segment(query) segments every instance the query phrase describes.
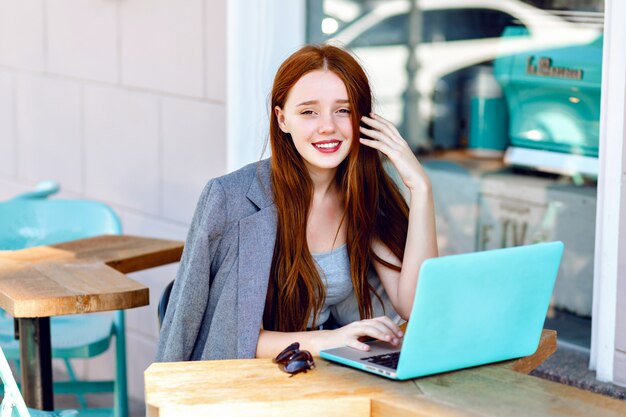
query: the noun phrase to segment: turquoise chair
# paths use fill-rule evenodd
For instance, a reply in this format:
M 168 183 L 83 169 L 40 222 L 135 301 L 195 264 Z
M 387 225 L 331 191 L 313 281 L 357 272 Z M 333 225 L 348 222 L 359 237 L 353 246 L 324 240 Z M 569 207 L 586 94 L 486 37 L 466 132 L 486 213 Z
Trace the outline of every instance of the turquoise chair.
M 91 314 L 55 317 L 51 317 L 52 358 L 64 360 L 71 381 L 58 381 L 54 383 L 55 394 L 74 393 L 79 395 L 80 411 L 82 416 L 105 415 L 113 415 L 117 417 L 128 417 L 125 335 L 125 319 L 123 311 L 116 311 L 113 317 L 109 314 Z M 105 234 L 121 234 L 121 225 L 118 217 L 108 206 L 94 201 L 32 198 L 16 198 L 0 203 L 0 250 L 14 250 L 57 243 Z M 113 336 L 115 336 L 116 356 L 116 376 L 114 381 L 78 381 L 70 363 L 70 359 L 93 357 L 107 351 Z M 14 339 L 13 330 L 13 319 L 6 314 L 0 321 L 0 345 L 9 359 L 19 360 L 19 342 Z M 114 409 L 87 409 L 82 393 L 114 392 Z
M 0 408 L 0 417 L 79 417 L 77 410 L 51 411 L 44 411 L 27 408 L 12 373 L 2 348 L 0 348 L 0 378 L 3 384 L 4 394 Z
M 60 189 L 60 185 L 57 181 L 47 180 L 41 182 L 37 184 L 33 190 L 20 194 L 14 197 L 14 199 L 44 199 L 49 197 L 54 194 L 58 193 Z

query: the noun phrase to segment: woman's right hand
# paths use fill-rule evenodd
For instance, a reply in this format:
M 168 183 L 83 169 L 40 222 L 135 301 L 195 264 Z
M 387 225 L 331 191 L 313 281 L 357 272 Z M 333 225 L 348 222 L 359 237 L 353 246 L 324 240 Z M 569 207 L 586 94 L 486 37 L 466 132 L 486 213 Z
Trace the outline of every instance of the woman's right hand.
M 335 330 L 327 331 L 321 331 L 324 333 L 318 342 L 319 350 L 344 346 L 348 346 L 363 351 L 370 351 L 370 346 L 359 339 L 365 337 L 369 337 L 390 343 L 395 346 L 399 346 L 403 333 L 397 324 L 395 324 L 388 316 L 381 316 L 375 318 L 356 321 Z

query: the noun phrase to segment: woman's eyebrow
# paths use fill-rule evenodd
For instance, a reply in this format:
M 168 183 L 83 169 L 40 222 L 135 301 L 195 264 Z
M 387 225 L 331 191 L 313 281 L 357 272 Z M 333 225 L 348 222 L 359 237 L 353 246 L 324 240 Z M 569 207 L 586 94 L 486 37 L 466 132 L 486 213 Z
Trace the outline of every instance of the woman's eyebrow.
M 317 100 L 308 100 L 310 101 L 305 101 L 300 103 L 296 105 L 296 107 L 310 105 L 317 104 L 320 102 Z M 334 102 L 341 104 L 349 104 L 349 100 L 347 99 L 339 99 Z

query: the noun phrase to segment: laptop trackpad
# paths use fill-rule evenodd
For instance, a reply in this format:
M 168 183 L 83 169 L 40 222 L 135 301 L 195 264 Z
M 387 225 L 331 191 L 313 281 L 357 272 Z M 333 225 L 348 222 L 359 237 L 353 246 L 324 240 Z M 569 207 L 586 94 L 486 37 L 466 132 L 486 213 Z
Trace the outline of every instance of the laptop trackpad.
M 377 340 L 372 340 L 374 341 L 364 342 L 370 346 L 370 351 L 364 351 L 349 347 L 342 347 L 325 350 L 329 354 L 339 356 L 350 360 L 359 361 L 362 359 L 367 357 L 381 355 L 400 351 L 402 345 L 396 346 L 389 343 Z

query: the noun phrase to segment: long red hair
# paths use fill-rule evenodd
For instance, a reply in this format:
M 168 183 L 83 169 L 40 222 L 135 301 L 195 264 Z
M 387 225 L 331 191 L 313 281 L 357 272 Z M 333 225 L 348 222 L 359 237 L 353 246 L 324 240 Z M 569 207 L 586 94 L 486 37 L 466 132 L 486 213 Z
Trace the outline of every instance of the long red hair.
M 349 255 L 351 276 L 361 319 L 373 317 L 372 294 L 381 299 L 368 282 L 367 273 L 374 259 L 399 271 L 399 267 L 381 260 L 372 250 L 373 238 L 382 241 L 399 260 L 403 259 L 408 223 L 408 206 L 395 184 L 384 170 L 378 151 L 360 144 L 358 138 L 361 116 L 370 114 L 372 107 L 372 95 L 366 74 L 354 57 L 344 50 L 330 45 L 307 45 L 291 55 L 277 71 L 271 94 L 270 141 L 272 154 L 271 161 L 271 181 L 277 210 L 278 224 L 263 320 L 264 329 L 280 331 L 304 331 L 312 314 L 314 326 L 318 326 L 317 318 L 325 299 L 325 288 L 308 247 L 306 237 L 307 220 L 313 193 L 313 186 L 306 167 L 289 134 L 282 132 L 272 111 L 276 106 L 284 108 L 290 90 L 303 75 L 316 70 L 328 70 L 338 75 L 345 85 L 350 103 L 353 138 L 349 154 L 337 169 L 336 180 L 341 192 L 345 209 L 344 220 L 347 231 L 347 248 Z

